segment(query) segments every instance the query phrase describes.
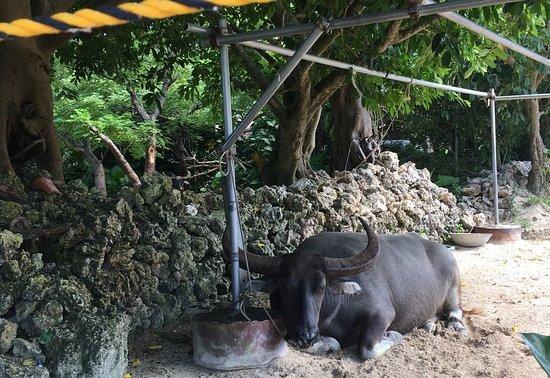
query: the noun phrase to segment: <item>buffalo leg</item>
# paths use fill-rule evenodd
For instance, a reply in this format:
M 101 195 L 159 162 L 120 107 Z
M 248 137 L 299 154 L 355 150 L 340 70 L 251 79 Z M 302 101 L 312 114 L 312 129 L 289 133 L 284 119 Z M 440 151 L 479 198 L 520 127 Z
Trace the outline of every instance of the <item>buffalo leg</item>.
M 394 345 L 401 343 L 403 341 L 403 337 L 400 333 L 393 331 L 386 331 L 394 318 L 395 314 L 390 315 L 380 315 L 376 315 L 368 318 L 359 342 L 359 355 L 362 360 L 379 357 Z
M 447 328 L 460 333 L 467 334 L 467 329 L 462 321 L 463 315 L 460 302 L 460 291 L 457 283 L 451 289 L 448 300 L 447 300 L 445 312 L 447 313 L 446 326 Z
M 436 314 L 429 319 L 424 324 L 422 327 L 426 332 L 431 333 L 435 333 L 436 327 L 435 322 L 436 324 L 439 319 L 439 318 Z

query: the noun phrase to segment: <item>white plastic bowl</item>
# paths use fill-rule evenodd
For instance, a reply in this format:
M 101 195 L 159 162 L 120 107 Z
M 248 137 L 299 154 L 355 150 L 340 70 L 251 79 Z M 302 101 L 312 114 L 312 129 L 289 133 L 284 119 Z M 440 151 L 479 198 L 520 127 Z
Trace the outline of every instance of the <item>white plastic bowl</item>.
M 479 247 L 484 245 L 488 242 L 492 235 L 493 234 L 487 233 L 450 233 L 451 240 L 456 244 L 460 246 L 469 247 Z

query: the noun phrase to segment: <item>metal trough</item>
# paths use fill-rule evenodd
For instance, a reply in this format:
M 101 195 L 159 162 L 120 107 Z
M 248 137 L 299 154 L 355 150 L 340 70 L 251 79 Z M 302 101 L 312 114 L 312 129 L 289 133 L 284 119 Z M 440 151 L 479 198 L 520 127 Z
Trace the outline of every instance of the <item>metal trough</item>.
M 501 224 L 494 226 L 484 226 L 486 227 L 475 226 L 472 231 L 474 233 L 480 233 L 493 234 L 489 240 L 490 243 L 499 244 L 503 244 L 521 240 L 521 235 L 522 231 L 521 226 L 515 225 L 508 225 Z
M 244 319 L 240 312 L 236 313 L 232 310 L 218 310 L 195 317 L 191 322 L 193 338 L 194 361 L 197 365 L 218 370 L 233 370 L 262 367 L 268 365 L 273 359 L 284 357 L 288 352 L 288 347 L 284 337 L 286 330 L 284 322 L 281 318 L 276 317 L 270 320 L 262 309 L 252 309 L 248 308 L 247 313 L 251 321 Z

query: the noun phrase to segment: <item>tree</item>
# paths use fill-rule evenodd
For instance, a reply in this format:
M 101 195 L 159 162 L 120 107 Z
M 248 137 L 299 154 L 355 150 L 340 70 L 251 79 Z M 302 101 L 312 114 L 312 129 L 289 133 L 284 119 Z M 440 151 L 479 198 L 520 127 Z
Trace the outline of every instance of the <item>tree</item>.
M 448 78 L 455 79 L 460 69 L 460 75 L 484 72 L 506 56 L 502 48 L 444 20 L 434 23 L 433 17 L 416 20 L 407 20 L 336 31 L 322 37 L 312 49 L 311 54 L 322 55 L 382 70 L 439 82 Z M 268 184 L 291 184 L 295 179 L 310 175 L 308 151 L 312 150 L 311 142 L 315 139 L 308 136 L 315 134 L 317 116 L 329 98 L 347 83 L 348 73 L 314 65 L 309 62 L 302 62 L 269 104 L 270 110 L 277 119 L 279 126 L 272 156 L 265 169 L 264 181 Z M 371 13 L 407 6 L 407 2 L 397 1 L 371 2 L 366 6 L 356 1 L 339 7 L 339 3 L 322 4 L 305 1 L 292 2 L 278 1 L 272 6 L 270 19 L 257 19 L 251 15 L 244 21 L 236 21 L 240 29 L 249 22 L 256 27 L 276 27 L 305 21 L 314 22 L 319 14 L 330 14 L 339 17 L 361 13 Z M 376 109 L 386 107 L 392 116 L 410 112 L 418 105 L 428 108 L 432 100 L 443 95 L 439 92 L 416 88 L 402 84 L 393 84 L 378 78 L 361 77 L 358 84 L 364 93 L 363 104 Z M 264 53 L 249 53 L 238 46 L 235 50 L 240 57 L 243 65 L 255 82 L 262 88 L 266 88 L 273 73 L 273 67 L 281 63 L 280 59 Z M 343 120 L 334 131 L 341 166 L 350 144 L 350 136 L 357 135 L 359 130 L 352 129 L 359 124 Z M 467 13 L 475 20 L 481 20 L 491 25 L 504 16 L 499 7 L 490 7 L 480 11 Z M 358 99 L 347 95 L 349 103 L 341 103 L 344 109 L 334 109 L 335 113 L 342 114 L 355 106 L 358 113 L 350 117 L 355 120 L 365 110 L 352 104 Z M 279 38 L 280 45 L 293 48 L 299 44 L 300 39 L 295 37 Z M 543 2 L 537 1 L 528 6 L 539 7 Z
M 541 112 L 538 99 L 527 100 L 527 105 L 530 122 L 530 127 L 529 131 L 531 170 L 528 177 L 528 189 L 533 193 L 537 195 L 543 194 L 550 188 L 550 164 L 547 163 L 547 157 L 545 152 L 545 148 L 541 134 L 541 120 L 542 112 Z M 534 94 L 545 76 L 540 72 L 536 71 L 531 74 L 531 89 Z
M 0 98 L 0 174 L 13 173 L 13 163 L 17 161 L 36 160 L 58 180 L 63 180 L 62 160 L 53 120 L 53 108 L 50 82 L 51 58 L 56 49 L 66 41 L 66 36 L 14 39 L 0 43 L 0 90 L 2 94 Z M 33 0 L 23 0 L 21 1 L 4 1 L 0 3 L 0 22 L 9 21 L 22 17 L 28 18 L 46 15 L 55 12 L 68 10 L 73 1 Z

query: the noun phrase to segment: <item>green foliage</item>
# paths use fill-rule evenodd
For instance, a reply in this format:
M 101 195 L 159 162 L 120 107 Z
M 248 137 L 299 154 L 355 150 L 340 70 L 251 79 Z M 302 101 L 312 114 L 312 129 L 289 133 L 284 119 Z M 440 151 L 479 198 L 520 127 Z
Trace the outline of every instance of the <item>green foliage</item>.
M 530 206 L 540 204 L 542 204 L 550 207 L 550 196 L 544 195 L 536 196 L 531 194 L 525 202 L 526 205 Z
M 528 346 L 536 360 L 537 360 L 545 372 L 550 376 L 550 336 L 547 336 L 535 333 L 521 333 L 522 336 L 526 345 Z
M 106 151 L 89 131 L 88 124 L 93 124 L 109 135 L 134 162 L 143 160 L 149 134 L 156 134 L 163 163 L 170 170 L 179 146 L 203 160 L 213 160 L 215 148 L 223 138 L 218 50 L 201 46 L 200 39 L 185 32 L 186 21 L 214 27 L 220 15 L 206 12 L 196 16 L 129 25 L 75 38 L 57 53 L 54 84 L 56 119 L 60 131 L 76 138 L 91 140 L 97 154 L 103 157 Z M 362 60 L 371 68 L 437 82 L 443 82 L 485 91 L 494 86 L 501 93 L 530 93 L 529 72 L 542 68 L 447 20 L 438 19 L 430 27 L 404 42 L 393 46 L 379 56 L 375 48 L 386 36 L 387 23 L 345 30 L 324 54 L 331 58 L 352 62 Z M 396 137 L 410 139 L 411 147 L 400 158 L 415 160 L 420 167 L 430 167 L 442 185 L 459 195 L 460 180 L 448 175 L 450 171 L 458 178 L 490 165 L 488 114 L 485 104 L 472 98 L 389 81 L 384 79 L 357 75 L 357 83 L 362 91 L 365 107 L 375 111 L 383 109 L 392 117 L 401 119 L 394 131 Z M 465 12 L 466 16 L 546 56 L 550 44 L 545 24 L 550 8 L 545 0 L 476 9 Z M 349 6 L 349 1 L 283 0 L 278 2 L 220 11 L 236 31 L 274 27 L 281 17 L 290 22 L 314 22 L 320 17 L 340 17 Z M 262 171 L 274 148 L 278 121 L 269 111 L 265 111 L 254 123 L 251 133 L 237 143 L 242 165 L 237 167 L 239 179 L 249 185 L 260 185 Z M 499 150 L 502 160 L 526 158 L 527 119 L 520 103 L 498 103 Z M 251 80 L 237 54 L 231 53 L 231 72 L 235 120 L 240 119 L 260 92 L 258 85 Z M 155 124 L 141 123 L 132 110 L 127 89 L 135 89 L 147 108 L 157 106 L 162 79 L 171 72 L 176 80 L 171 86 L 160 120 Z M 267 78 L 272 77 L 287 58 L 275 55 L 250 53 Z M 364 3 L 363 14 L 402 8 L 403 1 L 376 1 Z M 74 151 L 65 149 L 66 164 L 75 175 L 89 175 L 89 168 L 80 165 Z M 314 169 L 326 168 L 329 150 L 326 145 L 320 145 L 310 163 Z M 311 71 L 311 81 L 314 85 L 334 69 L 315 64 Z M 210 189 L 218 187 L 221 178 L 219 174 L 205 177 L 194 184 Z M 278 43 L 283 47 L 297 48 L 303 36 L 281 38 Z M 330 136 L 332 118 L 323 115 L 319 130 Z M 434 154 L 428 154 L 422 147 L 428 135 L 434 147 Z M 401 29 L 414 25 L 415 20 L 404 20 Z
M 91 140 L 93 148 L 99 148 L 102 144 L 98 137 L 91 131 L 90 126 L 94 126 L 106 134 L 124 151 L 134 158 L 139 159 L 145 156 L 147 136 L 153 133 L 157 136 L 157 140 L 161 149 L 165 142 L 160 132 L 152 123 L 140 122 L 135 119 L 130 108 L 129 95 L 121 86 L 111 80 L 94 77 L 87 80 L 75 83 L 65 67 L 56 64 L 56 71 L 54 75 L 53 85 L 55 96 L 54 108 L 55 120 L 58 131 L 61 135 L 69 135 L 78 140 Z
M 516 218 L 515 217 L 514 222 L 520 225 L 524 230 L 528 230 L 532 228 L 534 224 L 533 221 L 523 218 Z
M 447 188 L 451 192 L 456 196 L 459 197 L 461 194 L 461 189 L 462 187 L 460 179 L 456 177 L 452 176 L 442 175 L 438 175 L 434 183 L 438 186 Z
M 106 187 L 109 193 L 116 193 L 124 186 L 129 186 L 129 181 L 126 175 L 120 166 L 115 166 L 111 169 L 106 170 Z
M 461 223 L 459 223 L 455 226 L 454 231 L 456 233 L 465 233 L 466 231 Z

